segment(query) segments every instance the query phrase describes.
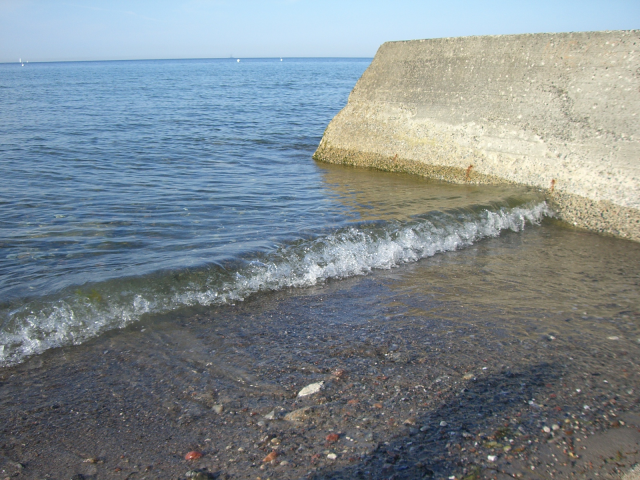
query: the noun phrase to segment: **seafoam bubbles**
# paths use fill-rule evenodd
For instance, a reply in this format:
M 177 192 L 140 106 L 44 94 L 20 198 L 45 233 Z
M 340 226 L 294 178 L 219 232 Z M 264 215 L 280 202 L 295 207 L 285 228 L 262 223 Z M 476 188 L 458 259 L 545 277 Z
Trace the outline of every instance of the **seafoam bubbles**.
M 238 262 L 235 270 L 215 268 L 178 280 L 175 272 L 167 272 L 140 279 L 120 279 L 100 286 L 103 292 L 64 292 L 56 298 L 28 302 L 3 314 L 0 336 L 0 365 L 4 366 L 21 362 L 25 358 L 52 348 L 81 343 L 106 331 L 124 327 L 139 320 L 142 315 L 166 313 L 186 306 L 203 305 L 219 305 L 241 301 L 253 293 L 287 288 L 312 286 L 327 280 L 366 274 L 374 269 L 388 269 L 446 252 L 464 248 L 484 238 L 497 236 L 504 230 L 520 231 L 528 224 L 538 224 L 544 217 L 554 215 L 544 201 L 511 208 L 481 209 L 474 211 L 436 212 L 405 222 L 394 221 L 357 224 L 310 240 L 298 240 L 254 261 Z
M 29 302 L 7 314 L 0 333 L 0 343 L 3 347 L 0 351 L 0 367 L 18 363 L 28 356 L 41 353 L 51 348 L 70 345 L 77 345 L 106 331 L 124 327 L 140 319 L 143 314 L 167 310 L 168 302 L 152 302 L 140 294 L 132 293 L 126 289 L 118 294 L 114 293 L 103 299 L 93 300 L 77 292 L 73 292 L 55 300 L 42 300 Z M 147 293 L 147 297 L 154 296 Z
M 234 280 L 217 286 L 215 290 L 201 291 L 185 290 L 176 295 L 173 302 L 176 306 L 197 304 L 206 305 L 241 300 L 258 291 L 279 290 L 283 288 L 312 286 L 332 278 L 344 278 L 368 273 L 373 269 L 388 269 L 438 254 L 466 247 L 483 238 L 497 236 L 504 230 L 521 231 L 527 223 L 538 224 L 544 216 L 552 216 L 552 211 L 544 202 L 519 207 L 504 208 L 494 211 L 484 209 L 477 212 L 436 213 L 407 223 L 391 222 L 351 226 L 315 239 L 287 246 L 274 253 L 267 261 L 253 261 L 248 267 L 237 272 Z

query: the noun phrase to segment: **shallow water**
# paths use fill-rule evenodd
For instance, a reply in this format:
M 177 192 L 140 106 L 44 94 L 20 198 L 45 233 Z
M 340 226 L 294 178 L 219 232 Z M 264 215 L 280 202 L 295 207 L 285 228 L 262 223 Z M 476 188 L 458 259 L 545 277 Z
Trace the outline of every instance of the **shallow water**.
M 345 207 L 325 195 L 320 171 L 310 158 L 328 121 L 339 109 L 370 59 L 277 59 L 249 60 L 241 62 L 222 60 L 56 63 L 0 66 L 0 167 L 3 173 L 3 187 L 0 191 L 0 306 L 2 322 L 0 364 L 58 345 L 80 342 L 103 331 L 136 321 L 156 299 L 163 303 L 172 278 L 191 269 L 224 271 L 226 262 L 235 262 L 243 255 L 273 251 L 279 245 L 345 223 Z M 142 296 L 149 287 L 152 298 Z
M 514 449 L 550 440 L 541 433 L 543 424 L 578 422 L 595 433 L 612 428 L 614 416 L 637 412 L 640 338 L 640 244 L 575 230 L 555 221 L 540 192 L 514 187 L 449 185 L 411 176 L 314 163 L 311 156 L 327 123 L 342 105 L 369 60 L 256 62 L 198 61 L 136 62 L 1 66 L 0 159 L 6 181 L 0 194 L 0 307 L 2 315 L 0 369 L 0 469 L 35 479 L 45 475 L 184 477 L 186 452 L 195 448 L 206 453 L 199 466 L 253 479 L 261 466 L 276 477 L 383 478 L 416 478 L 435 471 L 439 479 L 483 468 L 493 447 L 471 446 L 506 423 L 513 428 Z M 506 463 L 521 461 L 559 477 L 577 468 L 573 457 L 557 470 L 523 451 Z M 305 425 L 289 424 L 282 416 L 305 406 L 318 410 Z M 289 466 L 261 462 L 274 437 Z M 295 396 L 303 385 L 324 380 L 322 394 L 304 400 Z M 341 432 L 340 450 L 325 443 L 328 432 Z M 618 467 L 605 460 L 600 471 L 613 474 Z M 328 451 L 337 453 L 335 464 L 325 458 Z
M 334 115 L 369 60 L 343 61 L 306 60 L 235 62 L 219 60 L 193 61 L 97 62 L 35 64 L 23 69 L 1 65 L 2 125 L 0 129 L 0 156 L 4 179 L 2 194 L 2 261 L 0 296 L 3 300 L 54 293 L 67 286 L 221 262 L 242 252 L 267 250 L 274 244 L 331 222 L 318 216 L 341 216 L 342 208 L 324 196 L 319 172 L 309 157 L 328 120 Z
M 23 475 L 50 472 L 105 476 L 138 475 L 150 478 L 183 477 L 188 469 L 203 468 L 245 479 L 266 474 L 280 478 L 387 478 L 392 474 L 409 480 L 435 471 L 435 478 L 462 477 L 477 468 L 491 474 L 506 469 L 532 479 L 542 475 L 613 478 L 640 458 L 634 451 L 636 439 L 617 420 L 632 421 L 638 413 L 640 336 L 639 244 L 569 229 L 547 218 L 540 226 L 487 238 L 458 251 L 442 253 L 396 268 L 307 287 L 257 293 L 234 305 L 185 307 L 161 316 L 148 315 L 123 330 L 111 331 L 80 346 L 52 349 L 0 374 L 3 457 L 25 465 Z M 295 396 L 303 386 L 324 380 L 322 392 L 304 399 Z M 286 414 L 308 406 L 312 411 L 302 424 L 285 420 Z M 192 449 L 205 453 L 199 462 L 184 462 L 183 455 Z M 543 432 L 543 426 L 562 425 L 557 440 Z M 263 457 L 276 448 L 279 462 L 261 466 Z M 496 448 L 490 441 L 495 430 L 509 436 Z M 337 445 L 329 445 L 324 438 L 333 431 L 341 434 Z M 607 433 L 608 438 L 589 445 L 588 438 Z M 515 453 L 506 456 L 501 446 L 510 441 Z M 625 455 L 613 461 L 603 455 L 615 455 L 618 448 Z M 576 458 L 567 455 L 567 445 L 575 445 Z M 487 455 L 497 455 L 499 462 L 487 464 Z M 546 447 L 556 456 L 541 457 Z M 327 460 L 327 452 L 337 454 L 337 460 Z M 5 461 L 6 472 L 17 467 Z
M 165 314 L 191 305 L 219 305 L 240 301 L 258 292 L 314 285 L 332 279 L 364 274 L 376 268 L 390 268 L 436 254 L 467 247 L 482 239 L 537 223 L 550 212 L 539 193 L 522 188 L 454 186 L 401 175 L 396 176 L 314 164 L 311 156 L 327 123 L 345 102 L 350 88 L 367 65 L 369 60 L 263 60 L 240 62 L 221 60 L 36 64 L 23 68 L 0 66 L 4 109 L 0 131 L 0 157 L 5 183 L 0 199 L 0 365 L 9 365 L 54 347 L 81 343 L 107 331 L 135 323 L 145 315 Z

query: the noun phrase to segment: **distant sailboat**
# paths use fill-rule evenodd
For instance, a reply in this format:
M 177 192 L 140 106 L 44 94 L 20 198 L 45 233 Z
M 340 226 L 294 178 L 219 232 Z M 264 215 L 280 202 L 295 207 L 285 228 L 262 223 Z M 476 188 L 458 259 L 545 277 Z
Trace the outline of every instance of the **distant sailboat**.
M 281 63 L 283 60 L 281 57 L 280 59 Z
M 237 62 L 240 62 L 240 59 L 237 59 Z

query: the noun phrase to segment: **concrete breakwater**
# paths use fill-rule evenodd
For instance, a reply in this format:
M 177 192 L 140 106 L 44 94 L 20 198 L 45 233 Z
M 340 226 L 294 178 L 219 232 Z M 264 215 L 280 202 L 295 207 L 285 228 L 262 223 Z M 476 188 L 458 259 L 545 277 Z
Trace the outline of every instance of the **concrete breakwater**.
M 329 124 L 314 157 L 320 161 L 408 172 L 459 183 L 517 183 L 546 190 L 559 218 L 576 226 L 640 241 L 640 30 L 624 31 L 467 37 L 391 42 L 382 44 L 370 66 L 356 84 L 345 107 Z

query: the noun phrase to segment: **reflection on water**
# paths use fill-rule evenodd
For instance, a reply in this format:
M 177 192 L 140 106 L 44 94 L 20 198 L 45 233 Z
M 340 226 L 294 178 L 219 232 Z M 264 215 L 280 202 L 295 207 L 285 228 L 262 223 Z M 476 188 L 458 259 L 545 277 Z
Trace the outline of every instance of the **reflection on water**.
M 519 231 L 535 225 L 551 213 L 539 192 L 510 187 L 474 187 L 444 184 L 396 174 L 364 172 L 362 179 L 349 167 L 328 167 L 324 185 L 316 187 L 316 193 L 330 209 L 306 199 L 318 211 L 309 217 L 316 228 L 298 229 L 280 245 L 263 248 L 241 235 L 238 239 L 239 251 L 226 260 L 211 258 L 208 264 L 193 268 L 171 269 L 68 287 L 48 296 L 15 300 L 1 306 L 0 315 L 4 317 L 0 337 L 0 366 L 18 362 L 26 357 L 59 346 L 78 344 L 112 329 L 121 328 L 136 322 L 144 315 L 160 315 L 194 305 L 219 305 L 241 301 L 259 292 L 320 284 L 328 280 L 366 274 L 375 269 L 388 269 L 441 253 L 464 249 L 487 237 L 499 236 L 505 230 Z M 255 228 L 249 217 L 243 228 Z M 328 219 L 313 221 L 328 212 Z
M 539 228 L 519 233 L 507 232 L 498 238 L 487 239 L 464 250 L 434 257 L 423 263 L 409 266 L 390 274 L 394 279 L 388 283 L 396 298 L 401 298 L 407 308 L 421 308 L 423 312 L 438 310 L 440 306 L 454 304 L 462 321 L 475 321 L 479 318 L 490 317 L 495 325 L 509 329 L 511 335 L 529 336 L 530 331 L 556 335 L 560 332 L 570 335 L 593 335 L 591 340 L 604 343 L 607 337 L 614 336 L 631 344 L 640 342 L 640 272 L 637 267 L 640 263 L 640 245 L 632 242 L 585 232 L 570 230 L 547 221 Z M 565 342 L 566 338 L 559 337 L 557 342 Z
M 323 174 L 328 194 L 348 207 L 354 220 L 367 221 L 390 220 L 406 221 L 415 216 L 435 211 L 445 211 L 483 206 L 511 206 L 534 201 L 538 202 L 544 199 L 542 193 L 528 187 L 509 185 L 494 186 L 482 185 L 459 185 L 437 181 L 414 175 L 382 172 L 376 170 L 350 167 L 340 165 L 317 163 Z

